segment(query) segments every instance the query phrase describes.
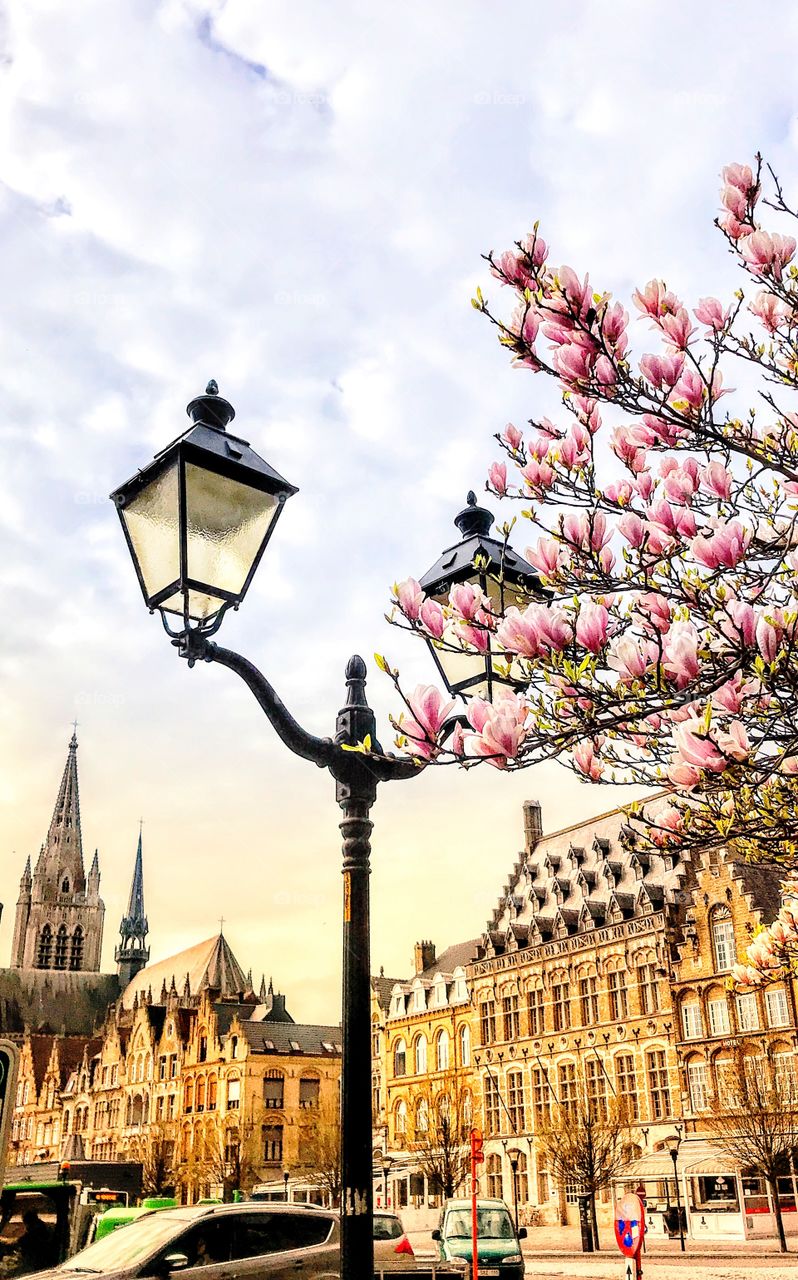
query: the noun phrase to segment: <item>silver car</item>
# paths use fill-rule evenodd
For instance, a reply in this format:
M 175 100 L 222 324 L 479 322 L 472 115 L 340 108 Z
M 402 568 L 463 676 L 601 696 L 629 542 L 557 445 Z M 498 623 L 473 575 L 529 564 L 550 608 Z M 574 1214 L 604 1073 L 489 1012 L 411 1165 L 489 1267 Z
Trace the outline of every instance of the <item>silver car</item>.
M 292 1205 L 241 1203 L 166 1209 L 142 1217 L 83 1250 L 52 1271 L 38 1273 L 37 1280 L 79 1280 L 83 1277 L 100 1276 L 105 1280 L 161 1280 L 179 1272 L 182 1280 L 245 1280 L 285 1280 L 289 1277 L 307 1277 L 313 1280 L 340 1280 L 340 1232 L 337 1212 Z

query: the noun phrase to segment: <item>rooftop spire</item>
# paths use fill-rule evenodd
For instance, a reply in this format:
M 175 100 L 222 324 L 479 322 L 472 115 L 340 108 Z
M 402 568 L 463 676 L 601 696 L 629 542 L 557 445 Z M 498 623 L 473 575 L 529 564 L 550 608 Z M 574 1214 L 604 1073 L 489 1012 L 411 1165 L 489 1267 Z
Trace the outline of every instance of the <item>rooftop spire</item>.
M 81 892 L 85 889 L 84 876 L 77 762 L 77 738 L 74 730 L 69 744 L 67 757 L 47 837 L 36 868 L 54 876 L 61 870 L 71 872 L 70 892 Z
M 147 945 L 148 923 L 144 906 L 142 831 L 141 822 L 127 912 L 120 922 L 121 945 L 116 949 L 116 959 L 119 964 L 121 974 L 127 983 L 149 961 L 149 949 Z

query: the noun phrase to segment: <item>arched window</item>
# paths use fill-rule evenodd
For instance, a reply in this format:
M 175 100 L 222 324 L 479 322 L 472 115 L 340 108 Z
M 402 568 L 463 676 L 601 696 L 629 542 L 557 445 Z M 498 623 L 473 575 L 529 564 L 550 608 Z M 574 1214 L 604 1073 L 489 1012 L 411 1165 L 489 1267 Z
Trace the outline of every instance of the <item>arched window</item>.
M 144 1117 L 144 1097 L 140 1094 L 136 1094 L 132 1100 L 130 1125 L 133 1127 L 141 1127 Z
M 471 1032 L 468 1024 L 463 1024 L 460 1029 L 459 1034 L 459 1054 L 461 1067 L 469 1067 L 471 1064 Z
M 429 1108 L 426 1099 L 420 1098 L 416 1107 L 415 1124 L 416 1134 L 427 1134 L 429 1127 Z
M 56 936 L 55 947 L 55 968 L 62 970 L 66 968 L 67 964 L 67 959 L 68 939 L 66 926 L 62 924 L 59 928 Z
M 193 1111 L 194 1097 L 194 1085 L 193 1080 L 190 1079 L 186 1081 L 184 1092 L 184 1108 L 185 1112 L 189 1113 Z
M 501 1157 L 498 1154 L 494 1153 L 487 1157 L 486 1164 L 487 1194 L 488 1198 L 502 1199 L 502 1193 Z
M 414 1042 L 414 1068 L 415 1074 L 424 1074 L 427 1070 L 427 1041 L 425 1035 L 419 1035 Z
M 395 1133 L 396 1137 L 405 1137 L 407 1130 L 407 1103 L 402 1099 L 396 1105 L 394 1114 L 395 1122 Z
M 211 1075 L 208 1081 L 207 1104 L 207 1110 L 212 1111 L 216 1109 L 217 1103 L 217 1076 Z
M 467 1090 L 463 1092 L 461 1105 L 463 1128 L 466 1132 L 471 1130 L 473 1119 L 473 1102 L 471 1093 Z
M 393 1056 L 394 1062 L 394 1076 L 398 1077 L 406 1075 L 406 1045 L 403 1038 L 399 1038 L 395 1043 Z
M 230 1043 L 231 1046 L 230 1051 L 230 1055 L 231 1059 L 235 1059 L 237 1055 L 238 1037 L 232 1035 Z
M 711 918 L 711 934 L 715 967 L 718 972 L 723 972 L 731 970 L 736 960 L 734 930 L 731 913 L 728 907 L 718 906 L 713 910 Z
M 37 955 L 36 967 L 44 969 L 51 967 L 52 959 L 52 931 L 49 924 L 45 924 L 40 932 Z
M 71 1121 L 71 1111 L 67 1108 L 63 1114 L 63 1131 L 65 1136 L 69 1134 Z
M 197 1112 L 201 1112 L 205 1110 L 206 1094 L 206 1081 L 204 1077 L 200 1077 L 197 1081 L 196 1090 L 196 1108 Z
M 449 1038 L 448 1031 L 441 1029 L 436 1038 L 436 1066 L 438 1071 L 445 1071 L 449 1069 Z
M 61 892 L 64 894 L 68 894 L 70 891 L 70 882 L 68 876 L 65 876 L 62 881 L 61 888 Z
M 522 1204 L 528 1202 L 529 1197 L 528 1190 L 528 1159 L 526 1153 L 519 1151 L 511 1151 L 509 1154 L 512 1173 L 515 1184 L 513 1195 L 513 1203 Z

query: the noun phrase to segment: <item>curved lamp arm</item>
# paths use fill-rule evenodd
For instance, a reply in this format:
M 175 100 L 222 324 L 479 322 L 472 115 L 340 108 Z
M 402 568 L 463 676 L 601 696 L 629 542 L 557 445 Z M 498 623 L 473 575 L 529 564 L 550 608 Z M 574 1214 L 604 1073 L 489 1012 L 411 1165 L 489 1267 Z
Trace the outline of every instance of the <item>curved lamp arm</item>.
M 373 713 L 365 698 L 365 665 L 361 658 L 352 658 L 347 666 L 348 704 L 339 714 L 339 730 L 335 739 L 310 734 L 296 721 L 266 677 L 246 658 L 209 640 L 201 633 L 191 631 L 172 641 L 191 667 L 198 661 L 214 662 L 233 670 L 247 684 L 281 740 L 295 754 L 331 771 L 338 782 L 348 782 L 354 773 L 367 772 L 376 782 L 414 777 L 422 771 L 424 764 L 383 751 L 375 740 Z M 369 732 L 376 747 L 374 751 L 352 750 Z

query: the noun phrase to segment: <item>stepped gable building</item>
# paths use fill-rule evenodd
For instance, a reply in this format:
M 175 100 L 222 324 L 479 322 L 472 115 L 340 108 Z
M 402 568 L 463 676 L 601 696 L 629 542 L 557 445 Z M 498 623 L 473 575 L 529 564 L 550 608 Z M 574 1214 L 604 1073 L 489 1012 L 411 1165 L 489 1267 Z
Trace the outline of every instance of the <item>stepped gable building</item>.
M 525 846 L 514 865 L 482 940 L 482 955 L 468 970 L 476 1014 L 475 1064 L 481 1085 L 486 1157 L 486 1194 L 502 1194 L 502 1185 L 512 1187 L 519 1204 L 535 1206 L 550 1221 L 574 1215 L 578 1188 L 557 1188 L 534 1141 L 538 1124 L 564 1118 L 578 1096 L 600 1111 L 612 1100 L 623 1103 L 629 1119 L 641 1127 L 629 1150 L 663 1141 L 681 1110 L 674 1021 L 668 979 L 693 880 L 691 866 L 672 853 L 635 852 L 619 810 L 545 836 L 538 803 L 524 804 Z

